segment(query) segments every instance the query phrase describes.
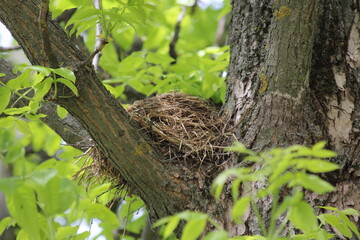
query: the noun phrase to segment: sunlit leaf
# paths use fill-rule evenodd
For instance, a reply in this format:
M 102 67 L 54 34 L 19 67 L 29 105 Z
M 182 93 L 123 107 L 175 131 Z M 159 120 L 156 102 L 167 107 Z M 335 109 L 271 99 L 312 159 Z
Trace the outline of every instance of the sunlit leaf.
M 10 100 L 11 92 L 8 88 L 4 87 L 0 87 L 0 115 L 3 112 L 9 103 Z
M 203 240 L 227 240 L 228 238 L 228 233 L 226 231 L 222 230 L 223 231 L 217 231 L 211 232 L 204 237 Z
M 31 111 L 31 107 L 27 106 L 23 107 L 15 108 L 9 108 L 4 110 L 4 113 L 10 115 L 14 115 L 21 114 L 26 112 Z
M 300 169 L 305 169 L 311 172 L 316 173 L 328 172 L 333 171 L 337 169 L 339 169 L 339 167 L 337 164 L 322 160 L 318 159 L 302 159 L 296 161 L 296 167 Z
M 243 197 L 236 201 L 232 209 L 231 215 L 234 222 L 239 223 L 240 218 L 243 216 L 248 209 L 250 205 L 250 200 L 251 200 L 250 196 L 246 196 L 248 197 Z
M 16 222 L 13 218 L 9 217 L 7 217 L 3 218 L 0 222 L 0 237 L 4 231 L 8 228 L 12 226 L 15 226 Z
M 301 230 L 305 233 L 310 233 L 316 230 L 318 226 L 316 216 L 313 208 L 307 203 L 303 201 L 302 201 L 291 207 L 290 211 L 289 216 L 290 221 L 294 224 L 295 227 Z
M 303 187 L 317 193 L 322 194 L 328 192 L 334 191 L 335 189 L 336 188 L 329 183 L 323 180 L 319 177 L 315 175 L 308 175 L 304 173 L 297 173 L 296 176 L 296 180 L 295 182 L 299 184 Z
M 328 224 L 329 224 L 335 228 L 343 235 L 348 238 L 350 238 L 352 237 L 352 233 L 350 229 L 345 224 L 340 221 L 340 218 L 332 214 L 322 214 L 322 216 Z
M 181 240 L 195 240 L 201 235 L 205 228 L 207 221 L 207 219 L 205 218 L 201 218 L 203 219 L 189 220 L 184 227 L 181 238 Z
M 60 118 L 63 119 L 67 116 L 68 112 L 67 110 L 59 105 L 57 107 L 57 113 Z
M 174 231 L 178 225 L 180 221 L 180 218 L 176 216 L 173 216 L 167 224 L 164 230 L 163 237 L 166 238 L 170 236 Z
M 63 78 L 58 78 L 54 81 L 59 82 L 65 85 L 77 96 L 79 95 L 78 92 L 77 88 L 76 87 L 73 82 L 67 79 Z
M 58 68 L 56 69 L 51 69 L 51 71 L 61 76 L 66 79 L 70 80 L 71 82 L 75 83 L 76 78 L 73 72 L 74 71 L 72 71 L 67 68 Z

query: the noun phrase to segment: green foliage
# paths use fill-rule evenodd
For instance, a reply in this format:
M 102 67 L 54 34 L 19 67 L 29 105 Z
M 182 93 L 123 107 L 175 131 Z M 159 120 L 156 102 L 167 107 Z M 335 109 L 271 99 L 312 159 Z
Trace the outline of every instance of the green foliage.
M 37 110 L 41 107 L 45 97 L 53 86 L 54 89 L 51 97 L 54 99 L 58 97 L 70 97 L 68 96 L 58 96 L 58 84 L 62 84 L 69 88 L 73 92 L 74 96 L 78 96 L 78 92 L 75 83 L 76 79 L 73 72 L 66 68 L 60 68 L 54 69 L 41 66 L 29 66 L 25 64 L 21 64 L 14 68 L 15 72 L 21 72 L 17 77 L 9 81 L 5 84 L 0 81 L 0 113 L 4 112 L 7 115 L 18 115 L 27 117 L 29 119 L 39 118 L 45 115 L 36 115 Z M 14 107 L 16 103 L 23 99 L 29 101 L 28 106 L 22 107 Z M 8 105 L 10 101 L 11 93 L 18 96 L 17 100 L 10 107 Z M 63 116 L 65 112 L 58 112 Z M 33 93 L 30 98 L 29 93 Z
M 61 138 L 43 124 L 36 121 L 25 122 L 9 115 L 8 117 L 0 118 L 0 160 L 6 164 L 12 166 L 12 177 L 6 178 L 0 178 L 0 192 L 4 193 L 10 216 L 0 220 L 0 236 L 7 227 L 16 225 L 20 230 L 17 235 L 17 239 L 86 239 L 90 233 L 90 226 L 88 231 L 82 233 L 78 232 L 79 228 L 78 221 L 86 221 L 88 225 L 95 218 L 100 220 L 102 229 L 100 234 L 111 239 L 112 231 L 119 227 L 120 223 L 116 215 L 105 206 L 112 199 L 113 191 L 107 191 L 109 184 L 94 183 L 91 187 L 86 190 L 86 186 L 78 185 L 73 179 L 73 174 L 80 169 L 74 163 L 76 157 L 82 152 L 69 146 L 61 146 Z M 39 151 L 47 154 L 47 159 L 40 158 Z M 30 148 L 35 152 L 31 154 L 26 153 L 26 148 Z M 22 121 L 23 127 L 19 129 L 17 122 Z M 55 154 L 60 159 L 54 159 Z
M 187 6 L 193 2 L 183 1 L 161 1 L 157 0 L 149 2 L 143 0 L 121 1 L 102 1 L 102 9 L 95 9 L 91 1 L 82 1 L 70 0 L 64 1 L 54 0 L 50 6 L 55 17 L 66 9 L 76 7 L 77 9 L 65 26 L 69 30 L 69 34 L 84 35 L 85 43 L 89 51 L 93 51 L 95 44 L 95 29 L 96 23 L 100 23 L 103 33 L 99 37 L 111 42 L 102 51 L 102 56 L 100 60 L 100 66 L 111 75 L 111 78 L 102 80 L 106 87 L 116 98 L 127 98 L 123 93 L 125 86 L 129 86 L 146 95 L 166 93 L 172 91 L 178 91 L 211 99 L 219 103 L 223 103 L 225 98 L 225 88 L 224 77 L 229 61 L 229 52 L 228 47 L 214 47 L 215 35 L 218 18 L 228 13 L 230 4 L 226 4 L 226 10 L 215 10 L 211 8 L 203 9 L 197 8 L 194 13 L 190 13 L 190 7 L 181 24 L 180 37 L 176 44 L 177 57 L 176 64 L 169 54 L 169 45 L 173 38 L 175 25 L 182 6 Z M 128 52 L 134 44 L 136 39 L 142 42 L 142 50 L 133 52 Z
M 277 148 L 257 154 L 240 143 L 236 143 L 226 150 L 239 153 L 244 155 L 243 161 L 253 163 L 255 167 L 227 169 L 214 180 L 211 190 L 218 201 L 222 200 L 224 187 L 230 184 L 234 203 L 231 213 L 231 217 L 234 223 L 241 224 L 247 212 L 251 210 L 256 216 L 263 235 L 259 236 L 239 236 L 231 239 L 281 239 L 280 235 L 285 227 L 301 230 L 302 234 L 294 234 L 283 239 L 332 239 L 336 234 L 328 233 L 322 226 L 328 224 L 337 230 L 336 236 L 351 238 L 355 234 L 359 239 L 359 231 L 356 226 L 347 216 L 359 216 L 358 212 L 353 209 L 340 210 L 330 207 L 321 207 L 329 212 L 317 216 L 315 210 L 303 197 L 303 188 L 318 194 L 323 194 L 336 190 L 333 186 L 312 173 L 321 173 L 328 172 L 338 169 L 337 165 L 324 159 L 337 156 L 334 152 L 324 149 L 326 142 L 321 142 L 310 148 L 297 145 L 283 149 Z M 226 233 L 206 214 L 186 211 L 160 220 L 154 226 L 162 226 L 162 236 L 164 240 L 172 235 L 181 220 L 186 221 L 181 239 L 188 239 L 189 228 L 193 233 L 194 239 L 201 235 L 206 225 L 206 220 L 214 224 L 216 231 L 208 233 L 207 239 L 228 239 Z M 264 198 L 272 200 L 270 222 L 265 222 L 265 216 L 261 216 L 257 203 Z M 250 186 L 254 184 L 260 188 L 256 191 Z M 287 194 L 280 199 L 280 195 L 285 189 Z M 197 229 L 191 229 L 196 225 Z

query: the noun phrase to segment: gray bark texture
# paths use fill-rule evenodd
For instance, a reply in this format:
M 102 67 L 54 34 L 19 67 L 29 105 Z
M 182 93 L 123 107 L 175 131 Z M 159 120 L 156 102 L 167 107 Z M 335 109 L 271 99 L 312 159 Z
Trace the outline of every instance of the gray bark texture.
M 227 99 L 222 111 L 231 116 L 237 138 L 251 149 L 259 151 L 276 146 L 280 147 L 295 144 L 311 145 L 321 140 L 326 140 L 329 148 L 335 150 L 339 155 L 334 161 L 342 166 L 340 171 L 324 177 L 337 187 L 338 192 L 321 197 L 310 195 L 306 196 L 313 204 L 334 206 L 340 209 L 352 207 L 360 211 L 360 166 L 360 7 L 359 1 L 345 0 L 326 1 L 322 0 L 267 0 L 263 1 L 233 0 L 229 36 L 231 55 L 227 81 Z M 68 138 L 77 143 L 88 133 L 96 143 L 103 155 L 107 157 L 133 191 L 141 197 L 148 207 L 153 220 L 187 209 L 211 213 L 232 235 L 259 234 L 260 230 L 255 215 L 249 212 L 244 225 L 237 225 L 230 221 L 231 199 L 225 199 L 220 203 L 215 203 L 207 189 L 208 179 L 195 170 L 176 164 L 167 164 L 155 146 L 148 145 L 148 138 L 132 120 L 121 106 L 106 90 L 90 65 L 81 65 L 86 58 L 58 25 L 49 16 L 46 20 L 52 50 L 56 57 L 55 61 L 73 69 L 77 79 L 78 97 L 60 98 L 51 104 L 59 104 L 67 109 L 75 121 L 69 123 L 73 128 L 80 127 L 86 134 L 79 139 L 74 136 Z M 6 25 L 23 49 L 32 64 L 46 65 L 42 36 L 38 30 L 39 0 L 0 0 L 0 21 Z M 269 214 L 271 198 L 258 203 L 264 219 Z M 241 159 L 234 157 L 228 161 L 230 166 L 241 165 Z M 56 115 L 52 116 L 49 111 L 49 126 L 55 129 Z M 59 127 L 57 133 L 65 139 L 66 133 Z M 63 89 L 63 96 L 71 96 L 69 90 Z M 253 188 L 262 187 L 254 183 Z

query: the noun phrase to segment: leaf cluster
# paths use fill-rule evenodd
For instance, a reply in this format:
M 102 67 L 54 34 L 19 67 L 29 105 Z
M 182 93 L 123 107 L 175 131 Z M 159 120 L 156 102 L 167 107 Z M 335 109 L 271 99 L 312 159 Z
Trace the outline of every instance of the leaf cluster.
M 359 216 L 358 211 L 351 209 L 339 210 L 333 207 L 319 207 L 327 212 L 317 216 L 316 209 L 309 204 L 304 198 L 304 189 L 319 194 L 323 194 L 336 190 L 331 184 L 320 178 L 317 174 L 338 170 L 339 166 L 325 159 L 337 156 L 335 152 L 325 149 L 325 142 L 321 142 L 310 148 L 298 145 L 292 146 L 284 149 L 278 148 L 259 153 L 250 150 L 240 143 L 236 143 L 226 150 L 245 155 L 242 161 L 252 163 L 253 167 L 244 167 L 227 169 L 214 180 L 211 190 L 218 201 L 227 196 L 223 189 L 230 184 L 231 194 L 234 202 L 231 213 L 231 219 L 238 224 L 242 224 L 246 219 L 249 212 L 255 214 L 262 232 L 262 236 L 241 236 L 230 238 L 233 239 L 317 239 L 321 240 L 332 239 L 335 235 L 350 238 L 354 235 L 360 237 L 359 231 L 354 223 L 347 216 Z M 184 212 L 158 221 L 157 226 L 163 226 L 162 239 L 167 239 L 174 231 L 181 219 L 187 221 L 184 228 L 181 239 L 189 239 L 183 237 L 192 226 L 198 226 L 190 231 L 196 232 L 192 239 L 196 239 L 205 229 L 207 220 L 218 229 L 214 232 L 209 233 L 205 239 L 229 239 L 227 233 L 207 214 L 188 212 Z M 271 202 L 270 216 L 261 216 L 258 204 L 262 200 Z M 331 225 L 337 232 L 332 234 L 323 228 L 327 224 Z M 302 234 L 294 234 L 295 231 L 289 231 L 289 229 L 298 230 Z M 287 228 L 288 236 L 283 236 L 284 229 Z M 200 218 L 202 222 L 194 224 Z M 214 234 L 215 238 L 211 238 Z

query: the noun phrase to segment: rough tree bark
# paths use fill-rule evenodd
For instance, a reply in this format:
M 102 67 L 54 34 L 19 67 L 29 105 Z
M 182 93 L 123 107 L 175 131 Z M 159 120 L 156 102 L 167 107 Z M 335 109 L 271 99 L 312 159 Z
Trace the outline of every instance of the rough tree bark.
M 237 137 L 247 146 L 258 151 L 277 146 L 286 146 L 292 144 L 300 144 L 309 145 L 321 140 L 327 140 L 329 148 L 335 150 L 339 155 L 334 161 L 341 165 L 341 171 L 325 177 L 337 187 L 338 192 L 315 200 L 317 204 L 332 205 L 342 209 L 348 207 L 360 209 L 358 198 L 360 194 L 360 133 L 360 42 L 359 35 L 360 25 L 359 12 L 360 8 L 359 1 L 335 1 L 315 0 L 293 1 L 238 1 L 234 0 L 230 25 L 229 40 L 231 47 L 231 59 L 227 83 L 228 89 L 226 110 L 230 112 L 235 123 L 240 125 L 236 130 Z M 253 215 L 249 214 L 246 225 L 232 230 L 234 234 L 259 234 L 260 230 Z M 270 201 L 260 203 L 263 216 L 269 215 Z M 315 201 L 314 196 L 308 196 L 309 200 Z
M 275 146 L 286 146 L 295 143 L 309 145 L 321 140 L 328 140 L 328 147 L 338 152 L 339 156 L 333 160 L 341 165 L 341 171 L 326 177 L 337 187 L 338 192 L 319 198 L 308 196 L 311 201 L 340 208 L 351 207 L 360 210 L 358 198 L 360 194 L 359 169 L 360 139 L 360 10 L 359 1 L 334 0 L 330 2 L 324 0 L 284 1 L 286 0 L 244 1 L 234 0 L 230 24 L 229 41 L 231 45 L 231 59 L 227 82 L 227 101 L 223 110 L 231 115 L 237 137 L 249 147 L 258 151 Z M 85 57 L 75 46 L 61 28 L 48 17 L 47 24 L 50 34 L 50 42 L 58 62 L 73 69 L 77 78 L 76 86 L 79 90 L 79 97 L 59 98 L 56 102 L 67 109 L 70 113 L 88 132 L 104 154 L 118 170 L 135 193 L 145 201 L 153 218 L 159 218 L 186 209 L 210 212 L 232 235 L 261 233 L 255 219 L 250 213 L 244 225 L 238 226 L 231 223 L 229 213 L 231 206 L 230 200 L 216 205 L 203 185 L 208 179 L 192 170 L 175 164 L 171 165 L 167 164 L 155 148 L 147 143 L 147 137 L 128 116 L 124 110 L 110 95 L 102 85 L 91 66 L 82 66 Z M 0 20 L 6 25 L 25 52 L 32 64 L 45 65 L 41 37 L 37 23 L 40 4 L 38 0 L 0 0 Z M 270 202 L 260 202 L 262 215 L 267 216 Z M 242 160 L 234 158 L 231 165 L 236 165 Z M 64 89 L 64 95 L 71 94 Z

